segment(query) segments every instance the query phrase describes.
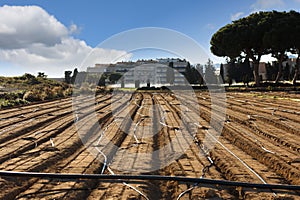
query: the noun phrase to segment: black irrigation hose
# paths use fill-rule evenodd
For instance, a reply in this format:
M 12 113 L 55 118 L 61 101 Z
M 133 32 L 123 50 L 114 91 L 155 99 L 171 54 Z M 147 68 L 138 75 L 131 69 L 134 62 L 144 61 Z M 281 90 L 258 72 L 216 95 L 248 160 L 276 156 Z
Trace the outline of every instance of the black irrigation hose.
M 88 174 L 72 174 L 50 173 L 28 172 L 4 171 L 0 170 L 0 176 L 11 177 L 11 176 L 16 177 L 25 177 L 34 178 L 32 177 L 41 178 L 66 179 L 97 179 L 105 181 L 110 180 L 115 180 L 115 182 L 122 182 L 125 180 L 148 180 L 169 181 L 188 182 L 193 183 L 217 185 L 251 188 L 264 189 L 271 189 L 294 190 L 300 190 L 300 185 L 293 185 L 271 184 L 264 184 L 252 183 L 240 182 L 221 180 L 217 180 L 201 178 L 194 178 L 178 176 L 171 176 L 149 175 L 122 175 Z

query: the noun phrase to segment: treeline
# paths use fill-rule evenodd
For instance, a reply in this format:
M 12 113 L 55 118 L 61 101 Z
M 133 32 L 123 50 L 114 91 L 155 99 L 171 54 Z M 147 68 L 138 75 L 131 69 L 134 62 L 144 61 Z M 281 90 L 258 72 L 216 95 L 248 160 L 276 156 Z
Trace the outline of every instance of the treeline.
M 288 63 L 287 62 L 285 66 L 282 66 L 282 72 L 281 80 L 288 81 L 293 81 L 293 79 L 298 80 L 300 79 L 300 74 L 295 72 L 296 70 L 297 69 Z M 266 63 L 266 69 L 267 81 L 275 81 L 278 75 L 279 71 L 279 63 L 277 62 L 273 63 Z M 298 77 L 295 77 L 295 73 L 296 75 Z
M 205 85 L 210 84 L 216 84 L 220 82 L 219 78 L 216 75 L 216 69 L 213 63 L 209 58 L 206 64 L 202 65 L 199 64 L 195 66 L 191 66 L 189 62 L 188 63 L 185 71 L 183 74 L 188 82 L 188 83 L 193 84 Z
M 64 79 L 65 83 L 70 84 L 76 84 L 81 85 L 82 83 L 93 84 L 97 83 L 97 86 L 105 86 L 107 81 L 108 81 L 108 84 L 115 84 L 121 77 L 122 79 L 122 73 L 117 72 L 109 73 L 106 72 L 102 73 L 93 73 L 83 72 L 85 71 L 78 72 L 78 70 L 76 67 L 73 72 L 72 74 L 72 71 L 65 71 L 65 77 Z
M 285 12 L 272 11 L 270 12 L 260 12 L 254 13 L 248 16 L 235 21 L 219 29 L 212 37 L 210 42 L 211 46 L 211 52 L 216 55 L 229 58 L 230 61 L 242 57 L 247 57 L 253 61 L 253 69 L 254 79 L 257 86 L 260 86 L 259 67 L 260 60 L 262 56 L 271 54 L 278 62 L 278 71 L 274 82 L 278 83 L 283 74 L 283 68 L 282 64 L 288 53 L 297 54 L 297 59 L 293 77 L 293 84 L 295 84 L 299 74 L 300 58 L 300 39 L 299 35 L 300 29 L 300 13 L 295 11 Z
M 254 80 L 254 79 L 251 66 L 250 67 L 250 63 L 249 59 L 245 59 L 244 61 L 238 60 L 239 61 L 232 60 L 228 63 L 227 68 L 224 69 L 224 65 L 222 63 L 220 66 L 220 76 L 221 80 L 225 83 L 227 83 L 230 85 L 234 82 L 239 83 L 237 82 L 242 82 L 247 85 L 250 84 L 248 83 Z
M 236 83 L 243 83 L 248 86 L 249 82 L 250 82 L 254 81 L 253 70 L 253 66 L 251 66 L 249 59 L 245 58 L 247 59 L 241 60 L 232 60 L 226 64 L 226 68 L 222 63 L 220 66 L 220 76 L 224 83 L 228 83 L 230 85 L 235 82 Z M 279 67 L 279 63 L 277 62 L 272 62 L 274 63 L 267 62 L 269 63 L 265 63 L 265 69 L 266 69 L 264 79 L 261 74 L 259 78 L 261 82 L 262 80 L 272 82 L 276 81 L 277 75 L 278 77 Z M 294 67 L 290 64 L 287 61 L 283 67 L 282 65 L 282 72 L 281 80 L 284 81 L 292 81 L 294 77 L 295 71 L 295 67 Z M 299 79 L 300 74 L 299 73 L 297 79 Z

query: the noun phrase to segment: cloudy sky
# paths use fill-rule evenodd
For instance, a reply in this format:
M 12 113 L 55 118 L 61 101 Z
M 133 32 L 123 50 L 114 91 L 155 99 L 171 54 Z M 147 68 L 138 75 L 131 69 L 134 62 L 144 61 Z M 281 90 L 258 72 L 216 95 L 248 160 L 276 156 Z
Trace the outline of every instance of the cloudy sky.
M 212 35 L 220 28 L 233 20 L 246 16 L 253 12 L 264 10 L 293 10 L 300 11 L 300 0 L 212 0 L 208 1 L 190 0 L 162 0 L 140 0 L 120 1 L 112 0 L 108 1 L 96 0 L 83 1 L 57 0 L 45 0 L 41 1 L 27 0 L 0 0 L 0 75 L 21 75 L 27 72 L 35 74 L 41 70 L 52 77 L 62 77 L 65 69 L 73 69 L 81 64 L 90 65 L 94 63 L 104 63 L 121 60 L 133 60 L 138 58 L 165 57 L 172 55 L 161 51 L 150 51 L 128 52 L 121 45 L 127 46 L 126 41 L 115 48 L 103 48 L 100 44 L 108 40 L 114 35 L 132 29 L 147 27 L 157 27 L 170 29 L 187 36 L 199 44 L 210 58 L 216 63 L 224 60 L 209 54 L 209 42 Z M 96 56 L 89 56 L 91 52 Z

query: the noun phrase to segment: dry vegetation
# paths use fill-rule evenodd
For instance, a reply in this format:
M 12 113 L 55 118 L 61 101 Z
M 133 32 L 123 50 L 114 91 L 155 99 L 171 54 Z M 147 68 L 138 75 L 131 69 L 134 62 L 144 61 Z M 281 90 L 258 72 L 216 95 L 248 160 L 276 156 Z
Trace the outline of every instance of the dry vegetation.
M 59 82 L 51 80 L 41 77 L 36 77 L 30 74 L 26 74 L 20 77 L 0 77 L 0 108 L 7 107 L 11 107 L 13 106 L 27 104 L 31 102 L 50 100 L 58 98 L 68 97 L 72 94 L 72 90 L 69 85 Z

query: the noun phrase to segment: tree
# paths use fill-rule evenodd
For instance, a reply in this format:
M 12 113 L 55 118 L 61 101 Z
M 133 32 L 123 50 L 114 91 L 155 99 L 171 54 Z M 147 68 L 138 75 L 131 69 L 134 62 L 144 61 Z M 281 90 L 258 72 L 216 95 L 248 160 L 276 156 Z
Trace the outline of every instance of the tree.
M 296 81 L 298 77 L 298 76 L 300 73 L 299 74 L 300 66 L 299 68 L 300 64 L 299 52 L 298 54 L 298 58 L 297 56 L 296 63 L 294 72 L 294 76 L 292 81 L 293 85 L 296 85 Z
M 224 75 L 224 67 L 222 63 L 221 62 L 220 69 L 220 75 L 221 83 L 224 83 L 225 82 Z
M 188 83 L 192 84 L 195 83 L 195 75 L 193 74 L 193 70 L 189 62 L 188 62 L 186 67 L 185 70 L 184 75 L 186 79 L 188 82 Z
M 236 81 L 237 76 L 238 78 L 236 64 L 235 62 L 237 61 L 235 59 L 231 59 L 227 64 L 228 64 L 227 71 L 226 82 L 229 83 L 229 87 L 233 82 L 234 79 Z
M 289 82 L 290 78 L 290 67 L 288 63 L 287 62 L 283 69 L 282 72 L 283 70 L 282 74 L 283 72 L 282 76 L 284 80 L 288 80 Z
M 33 75 L 28 73 L 26 73 L 20 78 L 23 80 L 29 80 L 37 78 Z
M 199 85 L 203 84 L 203 79 L 201 73 L 203 74 L 203 70 L 202 66 L 195 66 L 197 67 L 191 66 L 192 65 L 188 62 L 186 67 L 185 70 L 184 75 L 189 84 L 201 84 Z
M 287 58 L 286 53 L 292 45 L 293 41 L 289 39 L 289 34 L 290 29 L 289 20 L 289 15 L 285 12 L 280 12 L 274 11 L 273 10 L 271 19 L 269 19 L 272 24 L 272 27 L 265 34 L 263 40 L 265 46 L 269 48 L 269 53 L 271 53 L 273 57 L 277 59 L 278 63 L 278 73 L 274 83 L 278 83 L 280 79 L 282 76 L 283 70 L 282 72 L 283 67 L 282 64 Z
M 296 85 L 296 81 L 298 77 L 300 69 L 300 39 L 299 35 L 300 31 L 300 13 L 299 13 L 295 11 L 291 11 L 288 13 L 289 17 L 289 29 L 290 37 L 287 39 L 292 40 L 292 45 L 290 51 L 292 53 L 297 54 L 296 65 L 295 64 L 294 76 L 292 81 L 294 85 Z
M 269 50 L 263 42 L 264 35 L 272 26 L 272 20 L 273 12 L 260 12 L 251 14 L 247 17 L 237 20 L 232 23 L 225 26 L 218 30 L 212 37 L 210 42 L 211 48 L 212 53 L 218 56 L 229 57 L 231 60 L 244 54 L 253 61 L 253 72 L 256 85 L 259 86 L 260 82 L 259 75 L 259 63 L 262 55 L 266 54 Z
M 217 82 L 217 78 L 215 74 L 215 66 L 214 68 L 213 63 L 209 58 L 208 61 L 205 65 L 205 80 L 206 84 L 216 84 Z
M 269 81 L 273 81 L 275 80 L 278 73 L 277 64 L 273 64 L 272 66 L 272 64 L 268 62 L 266 65 L 267 79 Z
M 35 84 L 39 84 L 40 82 L 34 75 L 27 73 L 25 73 L 21 78 L 21 80 L 25 80 L 27 84 L 33 85 Z
M 46 76 L 44 72 L 38 72 L 38 73 L 37 77 L 40 78 L 47 78 L 47 74 Z
M 71 78 L 71 83 L 74 84 L 77 76 L 78 75 L 78 71 L 76 67 L 73 72 L 73 76 Z
M 191 67 L 189 62 L 188 62 L 185 68 L 184 74 L 185 78 L 188 82 L 189 83 L 191 83 L 192 75 Z
M 249 82 L 249 81 L 253 80 L 253 78 L 252 67 L 251 69 L 249 58 L 245 57 L 247 58 L 232 59 L 226 64 L 228 64 L 227 71 L 226 82 L 230 84 L 231 85 L 234 79 L 235 82 L 242 82 L 246 85 L 247 84 L 248 86 Z
M 253 80 L 253 75 L 252 70 L 250 64 L 249 58 L 246 57 L 244 61 L 241 63 L 239 63 L 239 70 L 241 74 L 241 76 L 243 83 L 247 85 L 247 86 L 249 85 L 249 81 Z
M 290 52 L 298 55 L 296 63 L 295 72 L 293 80 L 293 84 L 295 84 L 299 73 L 300 59 L 300 38 L 298 35 L 300 31 L 300 13 L 295 11 L 283 12 L 271 11 L 273 12 L 261 12 L 252 14 L 247 17 L 238 20 L 223 27 L 214 34 L 211 40 L 211 52 L 218 56 L 225 56 L 232 59 L 244 54 L 253 61 L 253 71 L 256 85 L 259 85 L 259 74 L 258 72 L 260 57 L 265 54 L 270 54 L 278 60 L 278 71 L 275 82 L 279 81 L 283 72 L 282 62 L 287 58 L 285 53 Z
M 105 81 L 107 77 L 106 78 L 105 74 L 102 74 L 100 77 L 100 80 L 99 78 L 99 76 L 96 76 L 96 80 L 97 79 L 99 79 L 98 81 L 98 84 L 96 85 L 101 86 L 105 86 L 106 85 Z
M 122 76 L 122 74 L 118 73 L 111 73 L 109 76 L 109 81 L 112 83 L 116 83 Z
M 195 69 L 196 79 L 197 80 L 196 83 L 200 85 L 203 85 L 204 81 L 203 76 L 204 76 L 203 69 L 203 65 L 198 64 L 194 69 Z
M 198 70 L 194 67 L 192 67 L 191 70 L 192 77 L 191 84 L 201 84 L 199 85 L 203 84 L 203 80 L 201 75 Z
M 72 71 L 65 71 L 65 81 L 67 84 L 71 84 L 71 77 Z
M 175 84 L 174 83 L 175 78 L 173 66 L 174 65 L 173 62 L 169 62 L 169 64 L 166 71 L 166 79 L 167 83 L 169 83 L 171 85 Z

